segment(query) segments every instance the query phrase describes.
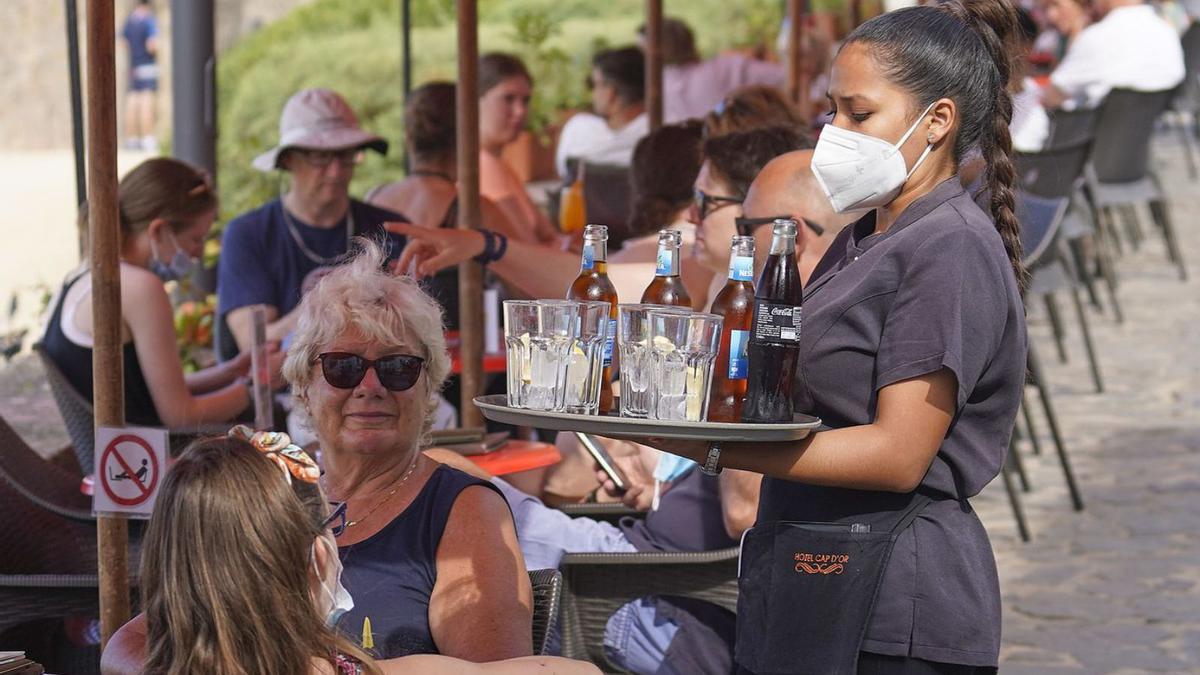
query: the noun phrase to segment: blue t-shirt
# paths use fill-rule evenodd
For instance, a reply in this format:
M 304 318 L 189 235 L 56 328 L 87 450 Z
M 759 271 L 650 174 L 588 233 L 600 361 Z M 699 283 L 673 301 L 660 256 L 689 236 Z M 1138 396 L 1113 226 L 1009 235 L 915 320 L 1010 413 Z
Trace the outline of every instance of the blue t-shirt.
M 129 16 L 123 27 L 122 35 L 129 45 L 131 68 L 155 64 L 155 56 L 147 48 L 148 41 L 158 35 L 157 23 L 155 17 L 151 14 L 142 14 L 135 12 Z
M 245 213 L 230 221 L 224 233 L 218 269 L 218 310 L 223 317 L 233 310 L 252 305 L 263 304 L 277 308 L 280 317 L 286 315 L 299 304 L 303 282 L 310 273 L 326 265 L 309 255 L 330 261 L 347 252 L 347 229 L 344 224 L 333 228 L 315 228 L 290 214 L 285 218 L 281 200 L 277 199 L 257 209 Z M 351 199 L 352 234 L 384 239 L 389 260 L 398 256 L 405 245 L 405 237 L 388 233 L 381 225 L 385 222 L 408 221 L 402 215 Z M 299 247 L 290 229 L 303 242 L 304 248 Z

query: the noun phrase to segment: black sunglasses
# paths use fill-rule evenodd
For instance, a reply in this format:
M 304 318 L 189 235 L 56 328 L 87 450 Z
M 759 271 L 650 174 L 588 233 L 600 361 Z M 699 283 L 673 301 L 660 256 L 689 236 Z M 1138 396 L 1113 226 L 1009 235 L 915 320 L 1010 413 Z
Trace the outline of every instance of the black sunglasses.
M 739 235 L 744 236 L 752 236 L 755 229 L 762 225 L 771 224 L 780 219 L 789 220 L 794 219 L 790 216 L 776 216 L 753 218 L 742 217 L 740 216 L 735 219 L 735 226 Z M 819 224 L 804 218 L 799 218 L 803 223 L 818 236 L 822 236 L 825 232 L 825 228 Z
M 725 206 L 736 204 L 741 204 L 745 201 L 743 197 L 738 197 L 711 195 L 697 188 L 694 191 L 694 203 L 699 217 L 701 221 L 703 220 L 714 211 Z
M 405 354 L 388 355 L 372 360 L 355 354 L 343 352 L 328 352 L 318 355 L 316 360 L 321 362 L 323 377 L 331 386 L 341 389 L 354 389 L 363 379 L 368 369 L 373 368 L 381 384 L 390 391 L 398 392 L 407 390 L 414 386 L 420 375 L 424 362 L 423 358 Z
M 347 502 L 330 502 L 329 505 L 334 507 L 332 512 L 325 520 L 322 525 L 322 529 L 331 528 L 332 533 L 335 537 L 339 536 L 345 531 L 347 524 Z

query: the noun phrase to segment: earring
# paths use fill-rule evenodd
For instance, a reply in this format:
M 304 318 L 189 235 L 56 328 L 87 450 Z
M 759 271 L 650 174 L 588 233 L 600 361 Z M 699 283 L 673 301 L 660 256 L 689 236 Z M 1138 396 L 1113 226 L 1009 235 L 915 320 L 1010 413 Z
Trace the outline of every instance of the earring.
M 934 135 L 931 133 L 927 135 L 927 143 L 931 145 L 934 141 Z

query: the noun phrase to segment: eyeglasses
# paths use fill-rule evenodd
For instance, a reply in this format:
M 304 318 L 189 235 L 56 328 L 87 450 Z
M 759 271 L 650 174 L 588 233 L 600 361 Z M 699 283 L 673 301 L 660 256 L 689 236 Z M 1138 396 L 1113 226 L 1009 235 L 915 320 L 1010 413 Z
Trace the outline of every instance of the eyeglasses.
M 353 389 L 361 383 L 368 369 L 373 368 L 381 384 L 390 391 L 399 392 L 407 390 L 414 386 L 419 377 L 425 360 L 421 357 L 404 354 L 388 355 L 372 360 L 348 352 L 329 352 L 318 355 L 316 360 L 321 362 L 323 377 L 331 386 L 341 389 Z
M 364 155 L 360 148 L 352 148 L 341 150 L 321 150 L 297 148 L 292 150 L 306 163 L 315 168 L 325 168 L 336 160 L 341 166 L 348 167 L 358 164 Z
M 711 213 L 726 206 L 737 204 L 741 204 L 745 201 L 743 197 L 738 197 L 711 195 L 699 189 L 694 189 L 694 203 L 701 221 L 708 217 Z
M 782 219 L 789 220 L 794 218 L 789 215 L 775 216 L 754 218 L 740 217 L 735 218 L 735 226 L 739 235 L 746 236 L 752 236 L 754 231 L 760 226 L 772 223 L 777 220 Z M 818 236 L 822 236 L 825 232 L 825 228 L 819 224 L 804 218 L 799 218 L 800 221 Z

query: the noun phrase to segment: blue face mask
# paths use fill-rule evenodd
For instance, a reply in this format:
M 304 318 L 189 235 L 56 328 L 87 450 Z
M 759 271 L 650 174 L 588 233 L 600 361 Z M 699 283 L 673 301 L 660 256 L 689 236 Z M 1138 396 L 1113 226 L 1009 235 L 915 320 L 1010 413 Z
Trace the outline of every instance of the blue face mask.
M 673 481 L 685 474 L 692 469 L 699 465 L 692 460 L 668 453 L 664 452 L 660 454 L 658 463 L 653 473 L 654 480 L 664 483 L 668 483 Z
M 167 232 L 175 248 L 175 252 L 168 264 L 164 263 L 159 259 L 157 247 L 154 238 L 150 238 L 151 258 L 148 268 L 164 282 L 177 280 L 188 276 L 196 266 L 197 260 L 183 251 L 173 233 Z

